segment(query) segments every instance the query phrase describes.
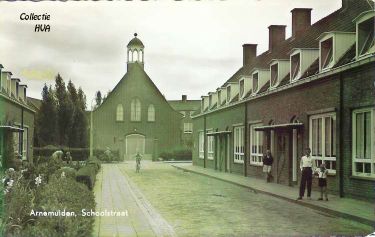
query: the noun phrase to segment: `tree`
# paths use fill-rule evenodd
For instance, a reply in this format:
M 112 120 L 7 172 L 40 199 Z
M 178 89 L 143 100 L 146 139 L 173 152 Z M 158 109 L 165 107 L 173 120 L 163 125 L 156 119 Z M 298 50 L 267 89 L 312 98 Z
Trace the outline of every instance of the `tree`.
M 79 113 L 78 96 L 77 91 L 74 85 L 70 79 L 67 86 L 68 94 L 68 96 L 70 99 L 72 103 L 72 110 L 71 119 L 72 123 L 71 124 L 71 128 L 68 132 L 67 130 L 68 139 L 68 143 L 69 147 L 77 147 L 79 142 L 79 136 L 77 126 L 79 123 L 79 119 L 78 115 Z
M 42 91 L 42 101 L 39 113 L 37 113 L 36 122 L 37 126 L 36 127 L 36 136 L 38 137 L 38 141 L 40 146 L 44 146 L 50 144 L 56 144 L 57 135 L 56 130 L 57 120 L 57 116 L 56 103 L 54 93 L 51 87 L 48 88 L 46 84 L 45 84 Z
M 68 144 L 68 138 L 69 140 L 68 131 L 73 128 L 72 127 L 72 116 L 74 111 L 72 102 L 68 95 L 63 78 L 62 78 L 59 73 L 56 77 L 55 84 L 55 94 L 57 101 L 57 113 L 58 143 L 63 146 L 69 145 Z
M 88 123 L 86 113 L 86 97 L 81 87 L 79 87 L 78 92 L 78 99 L 77 106 L 78 104 L 77 117 L 77 130 L 79 138 L 78 146 L 82 148 L 84 148 L 88 146 Z
M 96 100 L 96 105 L 97 107 L 101 105 L 102 101 L 102 96 L 100 91 L 97 91 L 96 93 L 95 102 Z

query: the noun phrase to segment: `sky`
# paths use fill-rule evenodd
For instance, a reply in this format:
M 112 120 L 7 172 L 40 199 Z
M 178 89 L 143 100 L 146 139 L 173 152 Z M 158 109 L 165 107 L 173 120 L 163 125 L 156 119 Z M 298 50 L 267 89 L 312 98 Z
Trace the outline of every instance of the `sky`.
M 312 9 L 312 23 L 341 7 L 341 0 L 229 0 L 225 1 L 215 0 L 196 1 L 192 0 L 176 1 L 169 0 L 143 1 L 135 1 L 125 2 L 0 2 L 0 62 L 6 71 L 11 71 L 14 78 L 20 78 L 23 84 L 28 84 L 28 96 L 41 98 L 41 91 L 44 84 L 53 85 L 55 77 L 59 72 L 66 82 L 70 79 L 78 87 L 82 87 L 87 97 L 88 108 L 98 89 L 104 94 L 113 89 L 126 72 L 126 46 L 136 32 L 145 46 L 145 70 L 164 96 L 169 100 L 181 99 L 181 95 L 186 94 L 189 99 L 197 99 L 220 86 L 242 66 L 242 45 L 246 43 L 258 43 L 258 55 L 268 49 L 268 26 L 273 24 L 278 25 L 287 25 L 286 32 L 287 39 L 291 34 L 291 9 L 299 7 Z M 26 21 L 20 19 L 21 13 L 50 14 L 50 21 Z M 50 32 L 34 32 L 35 24 L 50 24 Z

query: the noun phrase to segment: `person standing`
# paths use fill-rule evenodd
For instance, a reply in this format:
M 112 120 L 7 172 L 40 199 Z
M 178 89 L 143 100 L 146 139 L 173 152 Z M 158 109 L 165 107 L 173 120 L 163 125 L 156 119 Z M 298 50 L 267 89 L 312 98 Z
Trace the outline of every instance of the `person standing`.
M 311 190 L 313 173 L 315 169 L 315 162 L 311 156 L 311 150 L 310 148 L 306 148 L 306 155 L 301 158 L 300 165 L 301 173 L 302 171 L 300 186 L 299 195 L 300 196 L 296 199 L 301 201 L 304 196 L 306 186 L 307 184 L 307 198 L 311 200 Z
M 320 188 L 321 194 L 320 198 L 317 200 L 323 200 L 323 193 L 326 201 L 328 201 L 327 184 L 327 179 L 328 169 L 327 171 L 324 161 L 317 170 L 319 181 L 318 179 L 318 184 Z
M 272 177 L 271 173 L 271 169 L 273 162 L 273 158 L 271 154 L 270 150 L 267 150 L 263 157 L 263 171 L 265 174 L 267 183 L 271 181 Z

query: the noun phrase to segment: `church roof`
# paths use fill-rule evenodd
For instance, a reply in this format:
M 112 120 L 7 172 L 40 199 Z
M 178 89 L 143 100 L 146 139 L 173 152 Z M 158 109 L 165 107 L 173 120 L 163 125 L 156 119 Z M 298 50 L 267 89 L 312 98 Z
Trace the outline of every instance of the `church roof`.
M 198 110 L 200 106 L 200 100 L 188 100 L 184 101 L 180 100 L 168 100 L 168 102 L 174 110 L 179 111 L 189 111 Z
M 129 48 L 131 47 L 144 48 L 144 44 L 142 42 L 138 37 L 137 39 L 137 32 L 136 34 L 135 32 L 134 37 L 128 44 L 127 47 Z

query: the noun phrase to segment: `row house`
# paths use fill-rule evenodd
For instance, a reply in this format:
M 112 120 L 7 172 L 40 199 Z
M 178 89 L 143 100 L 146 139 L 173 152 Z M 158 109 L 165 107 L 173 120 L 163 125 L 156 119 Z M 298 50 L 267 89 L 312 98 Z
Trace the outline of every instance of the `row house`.
M 34 120 L 35 114 L 35 107 L 31 104 L 27 95 L 27 85 L 21 84 L 21 80 L 17 78 L 14 78 L 12 72 L 4 70 L 3 66 L 0 63 L 0 154 L 1 166 L 3 166 L 5 159 L 9 159 L 6 156 L 7 145 L 8 139 L 13 139 L 13 149 L 15 153 L 20 159 L 32 161 L 33 147 Z
M 341 8 L 311 25 L 311 8 L 296 8 L 292 10 L 292 34 L 290 38 L 285 39 L 285 25 L 269 25 L 269 49 L 257 56 L 257 44 L 243 44 L 243 66 L 225 83 L 207 96 L 202 96 L 200 113 L 193 117 L 194 125 L 194 139 L 193 164 L 226 172 L 232 172 L 254 177 L 262 177 L 262 156 L 268 148 L 274 156 L 273 175 L 277 183 L 293 186 L 298 185 L 300 176 L 299 161 L 306 147 L 310 147 L 317 166 L 324 161 L 329 171 L 329 190 L 337 194 L 365 198 L 374 198 L 375 164 L 375 138 L 374 115 L 375 98 L 374 35 L 374 7 L 367 1 L 343 0 Z

